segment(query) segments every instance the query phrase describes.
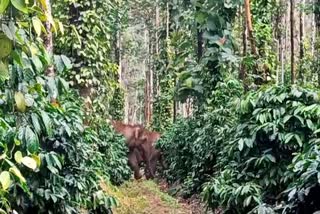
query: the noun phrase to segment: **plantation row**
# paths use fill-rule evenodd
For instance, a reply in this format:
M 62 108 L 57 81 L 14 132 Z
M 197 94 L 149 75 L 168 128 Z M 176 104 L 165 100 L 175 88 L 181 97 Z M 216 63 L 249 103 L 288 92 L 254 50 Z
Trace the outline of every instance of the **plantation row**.
M 123 138 L 117 135 L 105 120 L 106 106 L 115 118 L 121 111 L 121 92 L 115 75 L 117 67 L 111 60 L 111 52 L 108 46 L 110 41 L 105 38 L 107 28 L 113 26 L 114 22 L 107 23 L 103 18 L 109 19 L 114 13 L 108 9 L 114 7 L 104 1 L 96 1 L 90 3 L 101 5 L 98 13 L 90 12 L 78 13 L 88 1 L 74 3 L 58 1 L 51 5 L 49 1 L 0 0 L 0 213 L 79 213 L 83 212 L 98 213 L 111 213 L 111 208 L 119 204 L 117 200 L 106 193 L 102 187 L 121 184 L 132 176 L 126 159 L 127 148 Z M 108 91 L 109 93 L 96 99 L 90 108 L 84 102 L 82 88 L 90 87 L 90 91 Z M 83 80 L 83 72 L 92 78 Z M 99 80 L 94 76 L 99 71 Z M 50 14 L 53 8 L 55 18 Z M 103 54 L 105 58 L 95 57 Z M 117 96 L 112 95 L 118 89 Z M 55 53 L 52 52 L 53 44 Z
M 320 209 L 319 164 L 320 103 L 318 91 L 294 86 L 290 87 L 278 86 L 266 87 L 256 92 L 250 92 L 245 96 L 241 96 L 241 84 L 235 80 L 229 80 L 223 83 L 219 83 L 214 93 L 213 99 L 208 101 L 208 107 L 203 114 L 189 119 L 182 119 L 175 123 L 157 145 L 165 152 L 165 158 L 169 167 L 164 173 L 170 183 L 181 183 L 180 188 L 176 190 L 180 195 L 189 196 L 196 193 L 201 193 L 206 204 L 213 209 L 222 208 L 225 213 L 312 213 Z

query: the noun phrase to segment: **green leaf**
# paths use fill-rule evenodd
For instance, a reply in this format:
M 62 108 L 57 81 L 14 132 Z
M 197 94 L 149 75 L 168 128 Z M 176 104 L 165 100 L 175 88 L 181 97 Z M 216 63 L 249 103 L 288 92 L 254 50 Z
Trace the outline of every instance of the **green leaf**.
M 39 141 L 38 137 L 32 130 L 29 126 L 27 126 L 25 132 L 25 138 L 27 146 L 27 148 L 30 153 L 34 153 L 38 152 L 39 148 Z
M 62 34 L 63 36 L 64 34 L 64 27 L 62 23 L 62 21 L 61 23 L 58 19 L 56 22 L 58 26 L 60 31 Z
M 303 144 L 303 143 L 299 135 L 295 134 L 294 136 L 297 141 L 297 142 L 301 148 Z
M 291 115 L 286 115 L 283 120 L 283 123 L 285 123 L 293 116 Z
M 17 107 L 18 111 L 23 112 L 25 112 L 26 108 L 26 105 L 24 95 L 20 92 L 16 92 L 15 95 L 15 100 Z
M 16 63 L 22 67 L 23 67 L 23 61 L 21 56 L 20 53 L 18 53 L 15 49 L 14 52 L 13 50 L 11 54 L 12 56 L 12 57 Z
M 62 169 L 62 165 L 60 161 L 57 156 L 58 155 L 51 155 L 52 158 L 55 163 L 56 167 L 57 165 L 60 170 Z
M 33 27 L 38 37 L 42 36 L 41 35 L 41 30 L 43 26 L 41 21 L 40 20 L 37 16 L 33 16 L 35 17 L 32 17 L 32 21 Z
M 45 111 L 41 111 L 41 113 L 42 121 L 45 127 L 47 135 L 50 137 L 51 137 L 53 133 L 52 126 L 52 122 L 50 118 L 46 112 Z
M 22 162 L 22 164 L 33 170 L 35 170 L 37 167 L 37 162 L 32 158 L 25 156 L 27 157 L 23 157 Z
M 252 198 L 252 196 L 247 197 L 244 201 L 243 205 L 245 206 L 243 207 L 248 207 L 250 205 Z
M 41 157 L 40 159 L 39 155 L 32 154 L 31 157 L 36 161 L 37 167 L 40 167 L 41 165 Z
M 290 141 L 294 135 L 295 134 L 290 133 L 288 134 L 286 134 L 285 137 L 285 143 L 286 145 L 289 141 L 290 143 Z
M 41 127 L 39 119 L 39 116 L 37 114 L 33 113 L 32 112 L 31 117 L 32 123 L 35 130 L 37 134 L 41 134 Z
M 26 106 L 30 107 L 33 106 L 34 102 L 34 100 L 32 96 L 33 95 L 27 94 L 25 96 L 25 100 Z
M 0 33 L 0 59 L 9 56 L 12 50 L 12 43 L 8 37 L 2 33 Z
M 18 151 L 14 154 L 14 158 L 16 162 L 20 164 L 22 161 L 23 156 L 22 155 L 21 151 Z
M 14 32 L 11 31 L 11 30 L 7 25 L 3 24 L 2 25 L 2 30 L 5 34 L 10 40 L 14 40 L 15 34 L 14 36 Z
M 43 9 L 47 10 L 47 4 L 45 0 L 39 0 L 40 3 L 43 8 Z
M 16 176 L 17 177 L 18 177 L 21 182 L 26 183 L 26 181 L 24 177 L 22 175 L 20 171 L 17 167 L 10 167 L 9 172 L 10 172 Z
M 39 72 L 43 70 L 43 65 L 41 61 L 38 56 L 34 55 L 32 57 L 32 62 L 35 67 L 35 69 Z
M 243 149 L 244 144 L 244 140 L 241 138 L 238 143 L 238 147 L 241 152 Z
M 12 5 L 17 9 L 22 12 L 26 14 L 28 13 L 28 9 L 27 8 L 24 0 L 11 0 Z
M 15 145 L 17 146 L 21 145 L 21 141 L 15 138 L 14 141 Z
M 0 79 L 1 81 L 5 81 L 5 80 L 9 79 L 9 72 L 8 65 L 3 63 L 4 62 L 0 61 Z
M 74 25 L 71 25 L 71 27 L 78 40 L 79 44 L 82 45 L 81 39 L 80 35 L 79 35 L 77 30 Z
M 1 171 L 0 178 L 0 182 L 2 186 L 3 190 L 7 190 L 10 186 L 12 182 L 10 176 L 9 172 L 7 171 L 3 171 L 2 173 Z
M 276 160 L 274 156 L 270 154 L 267 154 L 266 156 L 271 162 L 276 163 Z
M 69 58 L 64 55 L 61 55 L 61 58 L 66 68 L 67 69 L 71 69 L 72 68 L 72 64 Z
M 309 119 L 307 119 L 307 122 L 306 120 L 308 128 L 312 130 L 314 130 L 315 127 L 314 126 L 313 122 Z
M 3 14 L 8 6 L 10 1 L 8 0 L 0 0 L 0 14 Z

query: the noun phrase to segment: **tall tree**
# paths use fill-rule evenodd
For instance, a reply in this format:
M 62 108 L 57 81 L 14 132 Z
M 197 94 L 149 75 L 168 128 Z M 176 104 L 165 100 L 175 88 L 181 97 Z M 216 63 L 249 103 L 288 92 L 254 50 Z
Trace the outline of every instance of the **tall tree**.
M 295 0 L 290 0 L 290 33 L 291 51 L 291 84 L 295 84 L 296 79 L 295 62 L 295 49 L 294 45 L 295 31 L 295 16 L 294 18 L 295 12 Z
M 243 25 L 242 32 L 242 39 L 243 51 L 242 55 L 244 58 L 247 54 L 247 25 L 246 23 L 247 21 L 245 17 L 245 13 L 243 13 L 244 18 L 242 20 L 243 23 L 241 24 Z M 245 80 L 246 74 L 246 70 L 245 65 L 246 64 L 242 63 L 239 73 L 239 78 L 243 81 Z M 241 10 L 240 8 L 240 12 L 239 16 L 241 17 Z
M 250 0 L 245 0 L 244 5 L 245 9 L 246 23 L 247 23 L 248 35 L 250 42 L 252 53 L 253 55 L 257 56 L 258 54 L 256 46 L 256 44 L 253 31 L 254 33 L 252 22 L 252 18 L 250 6 Z
M 300 62 L 299 76 L 302 81 L 303 81 L 303 73 L 302 68 L 303 64 L 302 60 L 304 57 L 304 25 L 304 11 L 302 8 L 300 11 L 299 21 L 300 23 L 299 27 L 300 29 L 299 41 L 300 39 L 300 50 L 299 54 Z M 301 0 L 301 4 L 302 6 L 305 5 L 305 0 Z

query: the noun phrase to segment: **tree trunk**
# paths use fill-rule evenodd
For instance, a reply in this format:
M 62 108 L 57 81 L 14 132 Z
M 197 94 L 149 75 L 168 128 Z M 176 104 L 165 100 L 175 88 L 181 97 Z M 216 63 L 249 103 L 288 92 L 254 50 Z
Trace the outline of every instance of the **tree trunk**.
M 316 0 L 311 0 L 312 4 L 313 13 L 312 14 L 312 20 L 311 29 L 312 27 L 311 34 L 311 52 L 312 56 L 316 55 L 314 54 L 315 50 L 315 43 L 316 33 L 316 29 L 315 18 L 316 20 L 315 12 L 315 8 Z
M 49 20 L 48 19 L 45 23 L 45 26 L 47 34 L 45 36 L 44 40 L 46 51 L 47 51 L 49 55 L 53 56 L 53 39 L 52 28 L 51 24 Z M 44 9 L 47 14 L 47 16 L 52 18 L 52 15 L 51 4 L 50 0 L 45 0 L 47 7 L 48 8 L 44 8 Z M 51 77 L 55 76 L 54 66 L 52 65 L 50 65 L 47 69 L 46 74 L 47 76 L 51 76 Z
M 203 54 L 203 32 L 202 32 L 200 23 L 198 23 L 196 24 L 197 28 L 197 59 L 199 63 L 200 61 L 200 60 Z M 200 8 L 199 6 L 196 6 L 196 10 L 197 12 L 201 9 Z
M 299 66 L 300 64 L 299 75 L 299 76 L 303 83 L 304 80 L 303 75 L 303 66 L 304 50 L 304 12 L 301 8 L 299 19 L 300 23 L 300 39 L 299 37 L 300 43 L 300 51 L 299 55 L 300 61 Z M 304 7 L 305 3 L 305 0 L 301 0 L 301 3 Z
M 296 79 L 295 63 L 295 51 L 294 42 L 295 34 L 294 36 L 295 18 L 294 19 L 295 12 L 294 14 L 295 6 L 295 2 L 294 0 L 290 0 L 290 32 L 291 50 L 291 84 L 295 84 Z
M 316 6 L 319 5 L 320 5 L 320 0 L 318 0 L 316 1 L 315 14 L 315 22 L 316 28 L 315 45 L 315 51 L 317 63 L 318 66 L 319 64 L 320 53 L 318 49 L 319 45 L 318 38 L 319 40 L 320 34 L 320 8 Z M 320 70 L 317 65 L 317 67 L 318 81 L 318 87 L 320 87 Z
M 243 51 L 242 55 L 244 58 L 247 54 L 247 29 L 246 18 L 244 17 L 242 21 L 243 21 L 242 25 L 243 25 L 242 37 Z M 242 63 L 241 66 L 239 76 L 239 80 L 240 78 L 243 82 L 243 84 L 245 84 L 244 81 L 245 81 L 246 73 L 246 68 L 244 63 Z M 242 14 L 245 16 L 245 13 Z
M 145 95 L 144 93 L 145 99 L 145 107 L 144 111 L 145 121 L 145 125 L 148 126 L 150 122 L 150 84 L 150 70 L 148 65 L 149 65 L 148 58 L 144 61 L 145 79 Z M 144 34 L 145 40 L 145 44 L 148 50 L 147 49 L 147 53 L 149 53 L 150 45 L 149 47 L 148 39 L 147 34 L 148 36 L 148 31 L 145 25 L 145 36 Z
M 244 6 L 245 8 L 246 20 L 247 24 L 248 34 L 251 46 L 252 54 L 255 56 L 259 55 L 258 54 L 257 50 L 254 36 L 253 32 L 253 28 L 251 14 L 250 4 L 250 0 L 245 0 Z

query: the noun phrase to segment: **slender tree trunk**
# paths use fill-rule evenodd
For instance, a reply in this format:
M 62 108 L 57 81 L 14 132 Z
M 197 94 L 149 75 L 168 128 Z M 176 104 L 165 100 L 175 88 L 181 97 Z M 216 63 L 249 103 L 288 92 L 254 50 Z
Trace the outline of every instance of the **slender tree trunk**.
M 295 53 L 294 40 L 295 36 L 294 32 L 295 22 L 295 16 L 294 18 L 295 12 L 294 14 L 295 6 L 295 0 L 290 0 L 290 32 L 291 50 L 291 84 L 295 84 L 296 79 L 295 62 Z
M 304 11 L 302 10 L 301 9 L 299 18 L 300 20 L 300 39 L 299 37 L 300 43 L 300 51 L 299 56 L 300 60 L 299 67 L 300 65 L 299 72 L 299 76 L 303 83 L 304 79 L 303 72 L 302 68 L 303 70 L 304 47 Z M 301 4 L 304 5 L 305 5 L 305 0 L 301 0 Z
M 178 103 L 174 97 L 173 98 L 173 122 L 177 121 L 176 120 L 177 114 L 177 108 L 178 106 L 177 105 Z M 176 88 L 176 81 L 177 81 L 175 76 L 174 81 L 174 85 Z
M 167 3 L 166 10 L 167 8 L 166 14 L 167 12 L 166 17 L 166 39 L 168 43 L 169 37 L 170 23 L 170 11 L 169 4 L 167 1 Z
M 52 57 L 53 55 L 53 39 L 52 28 L 51 24 L 49 20 L 48 19 L 45 23 L 45 26 L 47 34 L 45 36 L 44 41 L 46 50 Z M 48 8 L 44 8 L 45 12 L 46 12 L 48 17 L 52 17 L 51 3 L 50 0 L 45 0 L 47 7 Z M 49 76 L 55 76 L 54 66 L 52 65 L 51 65 L 47 68 L 46 75 Z
M 201 29 L 201 27 L 199 23 L 197 23 L 197 50 L 197 59 L 199 63 L 200 61 L 200 60 L 203 54 L 203 33 Z M 200 8 L 199 6 L 196 6 L 196 10 L 197 12 L 201 9 Z
M 247 29 L 246 18 L 244 17 L 242 21 L 243 21 L 242 26 L 243 24 L 242 37 L 243 51 L 242 55 L 244 58 L 247 54 Z M 242 63 L 241 66 L 239 76 L 239 80 L 240 78 L 243 82 L 244 85 L 246 83 L 244 83 L 246 76 L 246 68 L 244 63 Z M 245 13 L 242 14 L 245 16 Z
M 151 73 L 149 65 L 149 57 L 144 61 L 145 77 L 145 115 L 145 124 L 147 127 L 150 123 L 150 93 L 151 87 L 150 89 L 151 84 L 150 81 L 151 77 Z M 150 45 L 148 41 L 148 31 L 145 25 L 145 33 L 144 38 L 145 36 L 145 42 L 147 49 L 147 54 L 150 55 L 149 53 L 150 51 Z
M 288 63 L 287 52 L 288 54 L 288 46 L 289 41 L 288 36 L 289 32 L 288 27 L 290 17 L 290 13 L 289 2 L 285 0 L 285 6 L 286 8 L 284 24 L 285 26 L 285 31 L 284 46 L 282 55 L 283 57 L 282 71 L 281 78 L 282 80 L 282 84 L 285 84 L 285 64 Z
M 160 45 L 160 38 L 159 34 L 160 28 L 160 11 L 159 0 L 157 0 L 156 3 L 156 15 L 155 20 L 156 30 L 155 34 L 156 40 L 155 44 L 156 43 L 155 49 L 157 61 L 160 54 L 159 43 Z M 155 92 L 154 94 L 156 98 L 157 97 L 160 95 L 160 75 L 158 70 L 157 65 L 158 64 L 154 63 L 155 67 L 154 69 L 155 75 L 155 89 L 154 87 Z
M 244 6 L 245 8 L 246 20 L 247 24 L 248 34 L 250 42 L 252 53 L 255 56 L 259 55 L 258 54 L 257 50 L 254 36 L 253 32 L 253 28 L 251 14 L 250 4 L 250 0 L 245 0 Z
M 129 119 L 129 97 L 128 86 L 124 80 L 124 83 L 125 92 L 124 96 L 125 100 L 124 113 L 124 122 L 127 123 Z M 127 59 L 124 58 L 121 63 L 121 74 L 125 73 L 125 72 L 127 69 L 128 68 L 127 63 Z
M 318 38 L 319 40 L 320 34 L 320 8 L 316 6 L 320 5 L 320 0 L 316 0 L 315 15 L 316 34 L 315 39 L 315 55 L 317 63 L 317 65 L 320 65 L 320 53 L 318 49 L 319 45 Z M 320 66 L 317 66 L 318 82 L 318 87 L 320 87 L 320 71 L 319 67 Z
M 315 4 L 317 0 L 311 0 L 312 4 L 312 10 L 313 8 L 312 16 L 312 20 L 311 29 L 312 27 L 311 34 L 311 52 L 312 56 L 316 55 L 314 54 L 315 50 L 315 45 L 316 31 L 316 27 L 315 18 L 316 20 L 315 13 Z
M 155 21 L 156 29 L 155 34 L 156 40 L 155 45 L 156 43 L 156 56 L 159 56 L 159 33 L 160 19 L 160 15 L 159 0 L 156 0 L 156 14 Z
M 152 53 L 153 47 L 153 42 L 149 42 L 149 49 L 148 51 L 149 55 L 149 86 L 148 91 L 149 95 L 148 110 L 148 124 L 150 124 L 152 116 L 152 111 L 153 93 L 153 71 L 151 63 L 151 56 L 155 53 Z M 149 41 L 151 40 L 150 36 L 149 38 Z M 149 35 L 151 35 L 150 33 Z

